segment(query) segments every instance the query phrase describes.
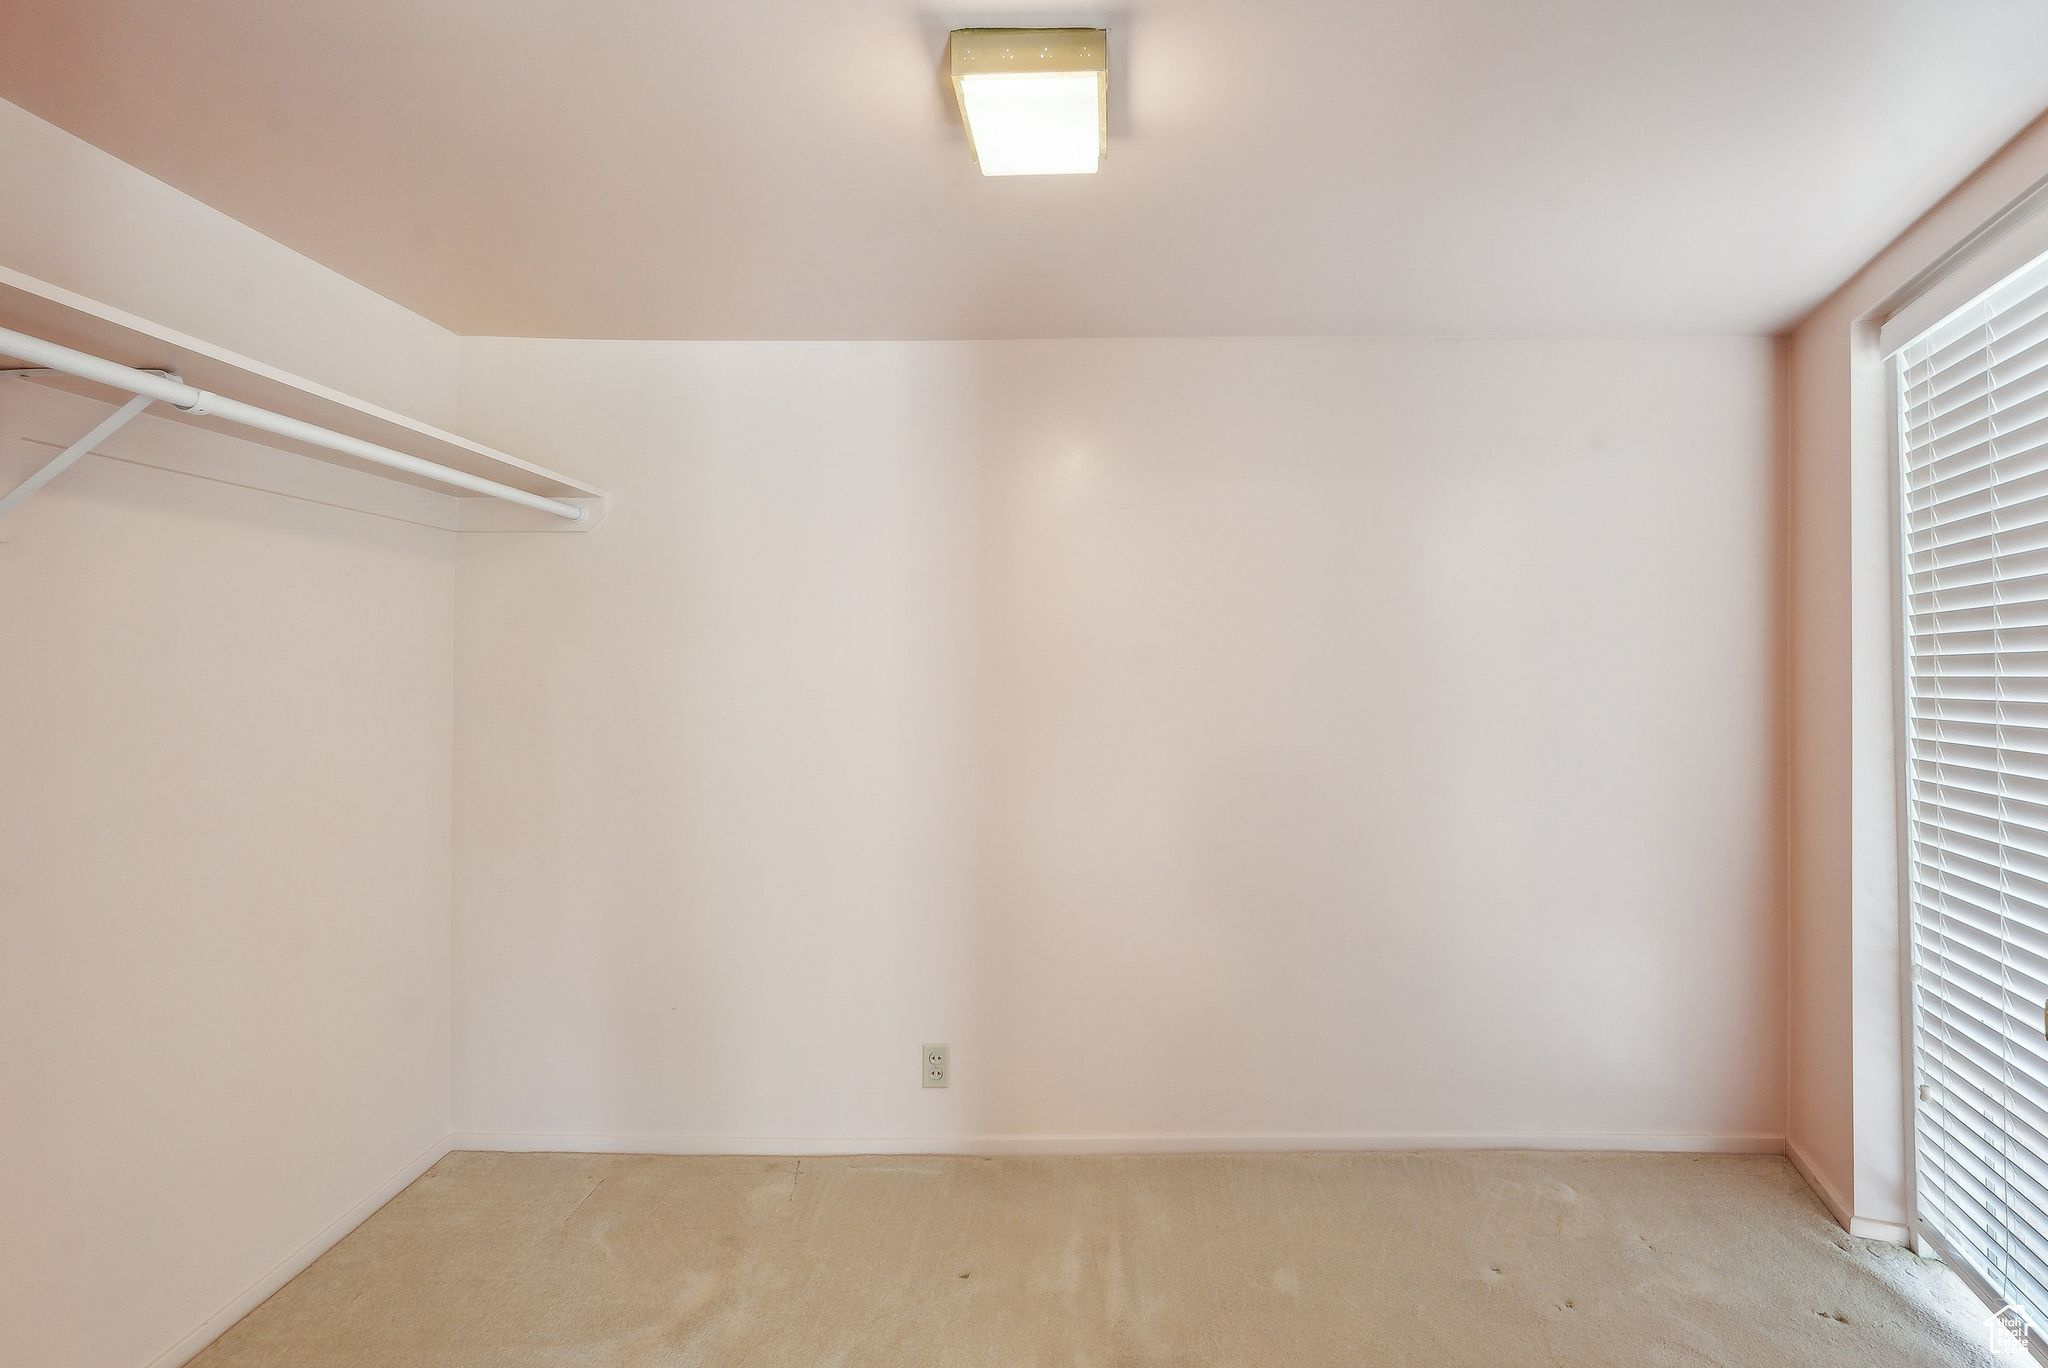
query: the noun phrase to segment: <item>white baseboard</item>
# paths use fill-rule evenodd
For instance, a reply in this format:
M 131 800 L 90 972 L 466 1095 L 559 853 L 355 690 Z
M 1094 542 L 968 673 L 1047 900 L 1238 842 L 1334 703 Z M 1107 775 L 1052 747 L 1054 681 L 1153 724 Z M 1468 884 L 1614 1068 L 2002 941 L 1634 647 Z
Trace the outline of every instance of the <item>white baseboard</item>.
M 1777 1135 L 1567 1134 L 1519 1135 L 1353 1135 L 1331 1134 L 1105 1135 L 1022 1134 L 965 1136 L 827 1137 L 796 1136 L 756 1137 L 634 1133 L 612 1134 L 504 1132 L 456 1132 L 447 1146 L 454 1150 L 627 1154 L 788 1156 L 869 1155 L 1089 1155 L 1192 1153 L 1451 1150 L 1520 1150 L 1777 1154 L 1785 1150 L 1785 1138 Z
M 148 1368 L 179 1368 L 235 1323 L 321 1256 L 450 1151 L 450 1136 L 436 1141 L 256 1280 L 168 1349 L 150 1361 Z
M 1846 1230 L 1850 1228 L 1853 1217 L 1847 1205 L 1835 1189 L 1797 1144 L 1788 1140 L 1785 1146 L 1786 1157 L 1838 1223 Z
M 1854 1237 L 1902 1245 L 1910 1244 L 1910 1230 L 1905 1224 L 1857 1217 L 1832 1184 L 1797 1145 L 1788 1140 L 1785 1146 L 1786 1156 L 1838 1223 Z
M 1910 1247 L 1911 1235 L 1909 1227 L 1903 1224 L 1853 1216 L 1848 1227 L 1849 1233 L 1858 1238 Z

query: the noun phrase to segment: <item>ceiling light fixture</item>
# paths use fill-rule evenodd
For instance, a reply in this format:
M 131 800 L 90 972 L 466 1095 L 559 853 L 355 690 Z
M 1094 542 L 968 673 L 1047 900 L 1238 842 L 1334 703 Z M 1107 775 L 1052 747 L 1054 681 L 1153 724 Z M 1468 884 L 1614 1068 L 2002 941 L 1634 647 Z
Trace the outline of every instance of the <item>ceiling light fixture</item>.
M 1106 146 L 1106 30 L 1059 27 L 1055 29 L 962 29 L 950 33 L 951 74 L 969 139 L 984 176 L 1075 174 L 1095 173 Z

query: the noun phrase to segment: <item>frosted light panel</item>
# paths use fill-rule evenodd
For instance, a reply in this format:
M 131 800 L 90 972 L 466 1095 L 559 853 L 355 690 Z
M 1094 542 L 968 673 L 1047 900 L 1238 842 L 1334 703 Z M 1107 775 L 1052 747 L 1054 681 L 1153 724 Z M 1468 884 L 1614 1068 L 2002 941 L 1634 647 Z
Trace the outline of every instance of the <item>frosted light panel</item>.
M 1012 30 L 956 30 L 951 36 L 951 63 L 954 86 L 971 145 L 984 175 L 999 176 L 1094 173 L 1098 168 L 1105 138 L 1106 82 L 1106 33 L 1090 29 Z
M 1094 173 L 1098 170 L 1100 149 L 1098 73 L 1022 73 L 968 76 L 960 82 L 960 99 L 983 174 L 991 176 Z

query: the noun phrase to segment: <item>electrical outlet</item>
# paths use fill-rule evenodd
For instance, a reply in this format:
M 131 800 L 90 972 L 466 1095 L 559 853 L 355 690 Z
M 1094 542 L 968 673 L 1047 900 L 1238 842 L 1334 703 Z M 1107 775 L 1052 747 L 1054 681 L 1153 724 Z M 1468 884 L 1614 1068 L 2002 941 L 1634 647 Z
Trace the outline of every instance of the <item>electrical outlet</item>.
M 922 1086 L 927 1089 L 943 1089 L 949 1087 L 950 1069 L 949 1045 L 942 1043 L 928 1043 L 923 1046 L 922 1057 Z

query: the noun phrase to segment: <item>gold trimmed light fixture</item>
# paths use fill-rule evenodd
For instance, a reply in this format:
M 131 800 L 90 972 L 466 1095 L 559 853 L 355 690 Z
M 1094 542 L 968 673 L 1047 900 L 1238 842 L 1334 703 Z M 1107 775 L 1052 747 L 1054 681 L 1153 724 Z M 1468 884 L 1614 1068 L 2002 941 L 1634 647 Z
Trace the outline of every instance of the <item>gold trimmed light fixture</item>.
M 997 29 L 958 29 L 950 34 L 951 76 L 972 149 L 985 176 L 1093 174 L 1106 147 L 1106 31 L 1097 28 Z

